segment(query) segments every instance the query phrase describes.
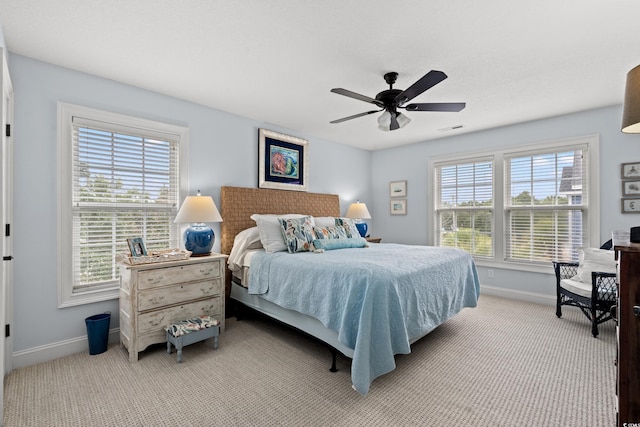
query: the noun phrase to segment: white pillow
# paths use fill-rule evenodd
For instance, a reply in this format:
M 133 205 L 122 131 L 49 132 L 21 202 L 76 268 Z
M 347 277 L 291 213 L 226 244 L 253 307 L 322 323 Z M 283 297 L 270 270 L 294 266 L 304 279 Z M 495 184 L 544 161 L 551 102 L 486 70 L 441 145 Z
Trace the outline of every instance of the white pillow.
M 245 254 L 245 251 L 249 249 L 256 249 L 262 247 L 258 227 L 252 227 L 242 231 L 235 236 L 233 245 L 228 259 L 228 263 L 230 270 L 234 271 L 240 268 Z
M 576 275 L 571 279 L 578 281 L 591 284 L 592 282 L 592 276 L 591 274 L 593 271 L 609 273 L 616 273 L 616 262 L 614 256 L 614 251 L 610 250 L 604 250 L 593 248 L 584 248 L 579 250 L 579 266 Z
M 314 217 L 315 226 L 321 228 L 325 228 L 332 227 L 336 225 L 335 221 L 335 217 Z
M 267 253 L 279 252 L 288 250 L 283 237 L 280 224 L 278 218 L 286 219 L 307 217 L 309 215 L 295 214 L 278 215 L 276 214 L 253 214 L 250 218 L 256 222 L 263 247 Z M 312 226 L 316 224 L 311 220 Z

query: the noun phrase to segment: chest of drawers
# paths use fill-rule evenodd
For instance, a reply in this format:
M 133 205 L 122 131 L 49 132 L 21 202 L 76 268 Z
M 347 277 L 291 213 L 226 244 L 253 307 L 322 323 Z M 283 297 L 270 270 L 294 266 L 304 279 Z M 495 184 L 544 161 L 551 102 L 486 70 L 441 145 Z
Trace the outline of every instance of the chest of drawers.
M 138 361 L 138 354 L 152 344 L 166 342 L 164 327 L 172 323 L 205 314 L 217 318 L 221 323 L 220 331 L 224 331 L 225 321 L 225 289 L 224 278 L 226 255 L 213 254 L 205 257 L 195 257 L 180 261 L 137 265 L 120 264 L 120 298 L 119 303 L 120 325 L 120 344 L 129 350 L 129 361 Z
M 628 246 L 615 246 L 618 262 L 617 343 L 617 398 L 618 420 L 617 425 L 621 427 L 636 425 L 640 425 L 640 271 L 640 244 L 632 244 Z

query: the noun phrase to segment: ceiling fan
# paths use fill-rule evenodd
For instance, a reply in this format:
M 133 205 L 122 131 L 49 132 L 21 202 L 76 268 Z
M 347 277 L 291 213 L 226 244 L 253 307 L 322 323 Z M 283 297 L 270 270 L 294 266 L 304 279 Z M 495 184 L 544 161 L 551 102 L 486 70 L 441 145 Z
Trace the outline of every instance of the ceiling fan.
M 429 111 L 458 112 L 465 108 L 466 103 L 415 103 L 404 105 L 409 101 L 447 78 L 446 74 L 441 71 L 431 70 L 407 89 L 403 90 L 393 88 L 398 76 L 398 72 L 389 72 L 384 75 L 384 79 L 389 85 L 389 89 L 378 93 L 374 99 L 342 88 L 333 88 L 331 92 L 373 104 L 381 108 L 331 121 L 332 124 L 339 123 L 356 118 L 379 112 L 384 110 L 383 114 L 378 118 L 379 129 L 386 131 L 396 130 L 403 127 L 411 121 L 407 116 L 397 111 L 400 107 L 408 111 Z

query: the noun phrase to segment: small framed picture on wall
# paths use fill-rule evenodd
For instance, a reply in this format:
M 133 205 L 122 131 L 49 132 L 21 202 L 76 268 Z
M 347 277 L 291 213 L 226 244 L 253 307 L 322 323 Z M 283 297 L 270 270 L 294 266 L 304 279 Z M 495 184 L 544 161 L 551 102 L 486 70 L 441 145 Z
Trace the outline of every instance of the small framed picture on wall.
M 640 179 L 636 180 L 634 180 L 622 181 L 622 187 L 623 197 L 627 197 L 629 196 L 633 197 L 636 196 L 640 196 Z
M 396 181 L 390 182 L 389 193 L 390 191 L 390 197 L 406 197 L 407 195 L 407 182 L 408 181 L 405 180 L 401 181 Z
M 407 211 L 407 200 L 405 199 L 394 199 L 390 200 L 390 211 L 391 215 L 406 215 Z
M 630 198 L 628 199 L 622 199 L 622 213 L 640 213 L 640 198 Z
M 621 166 L 621 178 L 623 179 L 640 178 L 640 162 L 635 162 L 633 163 L 623 163 Z

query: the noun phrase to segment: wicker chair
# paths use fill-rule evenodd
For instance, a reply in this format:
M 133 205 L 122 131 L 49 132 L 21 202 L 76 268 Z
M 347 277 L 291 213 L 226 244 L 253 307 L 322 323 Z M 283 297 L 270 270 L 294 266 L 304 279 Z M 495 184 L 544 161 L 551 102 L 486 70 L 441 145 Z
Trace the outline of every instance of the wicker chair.
M 574 262 L 561 262 L 553 261 L 556 278 L 557 295 L 556 314 L 559 319 L 562 315 L 561 307 L 565 305 L 578 307 L 592 323 L 592 335 L 597 338 L 598 332 L 598 324 L 602 323 L 613 318 L 611 310 L 615 306 L 617 295 L 616 274 L 604 272 L 591 272 L 591 285 L 571 280 L 578 272 L 579 264 Z M 611 241 L 608 241 L 600 249 L 611 249 Z

